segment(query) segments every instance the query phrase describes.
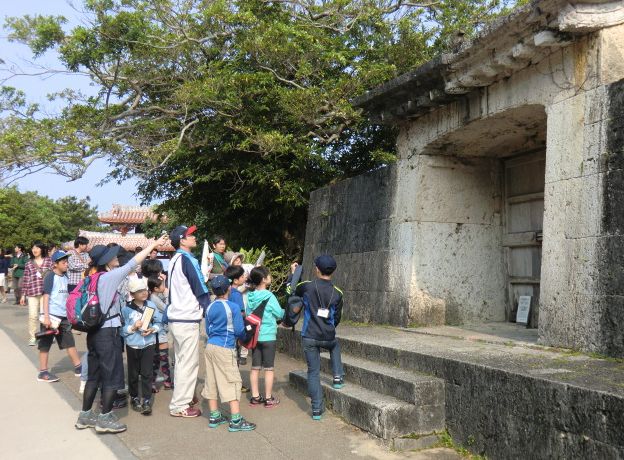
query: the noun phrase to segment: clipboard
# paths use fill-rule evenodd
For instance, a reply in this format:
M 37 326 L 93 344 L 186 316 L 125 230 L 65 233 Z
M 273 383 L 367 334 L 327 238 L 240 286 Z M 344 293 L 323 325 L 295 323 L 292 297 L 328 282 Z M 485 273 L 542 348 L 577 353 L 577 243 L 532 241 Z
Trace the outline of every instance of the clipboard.
M 142 323 L 140 330 L 144 332 L 148 330 L 150 328 L 150 324 L 153 318 L 155 311 L 155 309 L 151 307 L 146 307 L 143 312 L 141 319 Z

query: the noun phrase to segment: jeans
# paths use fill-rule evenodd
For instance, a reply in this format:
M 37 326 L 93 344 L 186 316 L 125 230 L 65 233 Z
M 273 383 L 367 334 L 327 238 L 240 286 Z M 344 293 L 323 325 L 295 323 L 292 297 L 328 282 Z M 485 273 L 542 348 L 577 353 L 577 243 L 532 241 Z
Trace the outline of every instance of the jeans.
M 307 375 L 308 379 L 308 393 L 311 399 L 312 411 L 322 411 L 323 404 L 322 389 L 320 379 L 320 353 L 321 349 L 325 349 L 329 351 L 333 377 L 343 377 L 343 368 L 341 360 L 341 355 L 340 346 L 337 339 L 329 341 L 321 341 L 304 337 L 302 340 L 303 348 L 308 368 Z

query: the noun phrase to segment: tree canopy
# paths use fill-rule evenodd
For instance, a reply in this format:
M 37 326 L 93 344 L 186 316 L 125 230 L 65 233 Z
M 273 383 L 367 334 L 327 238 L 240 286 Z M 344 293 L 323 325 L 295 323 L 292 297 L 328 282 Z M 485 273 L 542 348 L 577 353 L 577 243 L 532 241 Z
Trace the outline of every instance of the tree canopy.
M 12 248 L 19 243 L 26 245 L 27 247 L 35 241 L 41 241 L 45 243 L 53 242 L 57 244 L 72 240 L 77 236 L 79 229 L 92 230 L 98 229 L 99 222 L 96 208 L 91 206 L 88 198 L 84 199 L 78 199 L 72 196 L 53 200 L 45 196 L 32 192 L 21 193 L 16 187 L 0 188 L 0 248 Z
M 6 176 L 48 166 L 71 179 L 79 177 L 96 158 L 107 158 L 113 167 L 111 181 L 137 175 L 143 200 L 161 199 L 161 211 L 174 212 L 180 220 L 201 224 L 210 231 L 228 234 L 235 244 L 297 248 L 303 240 L 309 192 L 324 185 L 393 162 L 395 131 L 371 124 L 351 102 L 354 97 L 432 58 L 462 36 L 470 36 L 492 18 L 517 3 L 512 0 L 444 0 L 425 2 L 391 0 L 84 0 L 84 24 L 68 30 L 64 17 L 30 16 L 6 19 L 10 39 L 28 44 L 35 57 L 54 49 L 65 67 L 62 71 L 87 75 L 99 92 L 88 97 L 70 88 L 53 96 L 65 100 L 65 108 L 56 115 L 43 114 L 17 89 L 5 86 L 0 93 L 0 106 L 5 115 L 0 121 L 0 168 Z

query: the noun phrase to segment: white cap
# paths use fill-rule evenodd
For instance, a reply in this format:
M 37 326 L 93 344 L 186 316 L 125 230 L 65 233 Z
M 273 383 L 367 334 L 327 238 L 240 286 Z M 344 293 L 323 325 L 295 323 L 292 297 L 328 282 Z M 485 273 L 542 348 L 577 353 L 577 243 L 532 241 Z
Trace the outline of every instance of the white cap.
M 138 291 L 145 290 L 149 289 L 148 288 L 146 280 L 143 278 L 131 278 L 128 284 L 128 289 L 130 293 L 134 293 Z

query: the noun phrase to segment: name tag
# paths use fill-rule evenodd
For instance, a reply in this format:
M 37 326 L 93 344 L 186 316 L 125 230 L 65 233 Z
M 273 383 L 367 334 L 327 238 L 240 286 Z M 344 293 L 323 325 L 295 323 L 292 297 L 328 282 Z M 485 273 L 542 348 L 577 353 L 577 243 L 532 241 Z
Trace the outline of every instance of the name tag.
M 36 273 L 36 277 L 38 278 L 42 278 L 42 277 L 41 273 L 37 271 Z
M 317 312 L 317 316 L 323 318 L 327 319 L 329 316 L 329 309 L 319 309 Z

